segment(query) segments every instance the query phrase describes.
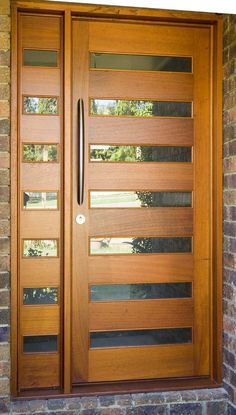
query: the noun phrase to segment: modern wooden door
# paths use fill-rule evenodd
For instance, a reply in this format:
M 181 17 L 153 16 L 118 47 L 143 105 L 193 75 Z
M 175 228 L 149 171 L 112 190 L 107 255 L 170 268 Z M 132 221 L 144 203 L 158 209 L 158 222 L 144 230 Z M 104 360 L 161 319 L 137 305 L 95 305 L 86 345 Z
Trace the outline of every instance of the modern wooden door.
M 202 376 L 210 374 L 211 336 L 210 308 L 211 304 L 211 219 L 211 55 L 210 50 L 211 28 L 196 25 L 141 22 L 73 19 L 73 201 L 72 265 L 73 269 L 72 296 L 73 383 L 175 377 Z

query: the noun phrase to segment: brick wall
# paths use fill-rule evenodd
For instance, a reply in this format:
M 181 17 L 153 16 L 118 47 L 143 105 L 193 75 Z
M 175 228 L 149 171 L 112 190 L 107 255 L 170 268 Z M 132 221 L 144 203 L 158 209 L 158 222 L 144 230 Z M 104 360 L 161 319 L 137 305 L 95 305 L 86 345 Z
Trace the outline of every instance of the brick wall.
M 9 116 L 10 50 L 10 0 L 0 0 L 0 414 L 64 414 L 73 415 L 77 414 L 88 415 L 192 415 L 236 415 L 236 407 L 233 403 L 236 399 L 236 313 L 235 304 L 236 282 L 236 16 L 224 16 L 224 89 L 225 93 L 224 108 L 224 115 L 225 119 L 224 134 L 225 199 L 225 236 L 224 253 L 225 259 L 224 282 L 224 353 L 225 387 L 229 394 L 231 402 L 227 410 L 227 396 L 224 389 L 201 390 L 163 393 L 154 393 L 104 397 L 38 400 L 10 401 L 9 375 L 10 369 L 9 354 L 9 139 L 10 121 Z
M 10 223 L 9 216 L 10 212 L 9 197 L 9 154 L 10 114 L 10 25 L 10 0 L 0 0 L 0 395 L 4 396 L 9 394 L 9 374 L 10 370 L 9 349 L 9 258 L 9 237 Z
M 236 414 L 236 15 L 229 15 L 224 17 L 224 130 L 223 134 L 224 142 L 224 300 L 223 304 L 224 310 L 224 384 L 225 388 L 228 392 L 231 401 L 230 405 L 232 414 Z

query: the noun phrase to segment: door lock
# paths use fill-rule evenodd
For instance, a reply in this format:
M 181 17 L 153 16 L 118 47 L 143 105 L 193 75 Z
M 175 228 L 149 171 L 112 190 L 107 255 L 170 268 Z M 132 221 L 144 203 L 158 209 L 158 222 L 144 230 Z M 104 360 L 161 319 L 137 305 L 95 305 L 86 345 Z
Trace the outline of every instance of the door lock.
M 82 225 L 80 224 L 84 224 L 86 220 L 84 215 L 80 214 L 79 213 L 76 217 L 76 223 Z

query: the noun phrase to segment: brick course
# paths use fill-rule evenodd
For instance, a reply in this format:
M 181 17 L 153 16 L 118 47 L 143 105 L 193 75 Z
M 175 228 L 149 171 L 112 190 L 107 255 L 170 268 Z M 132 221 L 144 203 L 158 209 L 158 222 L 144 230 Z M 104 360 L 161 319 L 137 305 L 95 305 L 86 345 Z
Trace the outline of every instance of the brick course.
M 10 372 L 9 335 L 10 335 L 9 324 L 10 313 L 9 308 L 9 266 L 10 244 L 9 236 L 10 234 L 10 226 L 9 183 L 10 185 L 9 162 L 10 106 L 10 0 L 1 0 L 0 3 L 0 396 L 9 396 L 10 390 L 10 386 L 9 382 Z M 0 413 L 3 412 L 3 402 L 0 406 Z
M 236 385 L 235 381 L 236 375 L 236 205 L 236 122 L 236 15 L 230 15 L 224 17 L 224 118 L 225 121 L 223 134 L 224 144 L 224 242 L 224 283 L 223 292 L 224 300 L 223 304 L 224 318 L 224 384 L 225 388 L 228 392 L 231 401 L 229 405 L 229 413 L 236 414 Z
M 10 388 L 9 384 L 10 368 L 9 321 L 9 280 L 10 246 L 9 242 L 10 230 L 9 180 L 10 115 L 10 0 L 0 0 L 0 414 L 42 414 L 123 415 L 159 415 L 236 415 L 236 309 L 235 305 L 236 293 L 236 16 L 230 15 L 224 16 L 224 133 L 224 170 L 225 174 L 224 185 L 224 230 L 225 234 L 224 249 L 224 389 L 198 390 L 175 392 L 133 394 L 109 396 L 101 396 L 77 398 L 15 401 L 10 400 Z M 225 390 L 227 390 L 231 403 L 227 406 L 228 396 Z

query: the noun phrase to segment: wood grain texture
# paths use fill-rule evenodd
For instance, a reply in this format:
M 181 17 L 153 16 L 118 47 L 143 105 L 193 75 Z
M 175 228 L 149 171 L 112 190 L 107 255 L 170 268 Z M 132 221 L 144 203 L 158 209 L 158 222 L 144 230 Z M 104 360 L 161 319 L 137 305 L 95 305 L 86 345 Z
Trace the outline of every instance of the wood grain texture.
M 47 211 L 44 212 L 40 211 L 23 211 L 21 214 L 21 223 L 20 230 L 22 238 L 29 238 L 54 239 L 60 237 L 60 212 L 58 211 L 51 212 Z
M 193 145 L 193 119 L 179 119 L 149 118 L 136 118 L 138 119 L 115 117 L 90 117 L 89 122 L 87 127 L 89 143 L 94 144 L 133 144 L 140 145 L 141 142 L 144 145 L 164 145 L 189 146 Z
M 108 209 L 95 209 L 90 211 L 89 235 L 95 237 L 95 236 L 104 235 L 115 236 L 119 233 L 123 236 L 128 236 L 132 235 L 141 236 L 156 236 L 160 235 L 167 236 L 173 236 L 192 235 L 193 231 L 193 213 L 192 208 L 158 208 L 139 210 L 130 208 L 130 209 Z
M 177 327 L 191 327 L 193 324 L 193 299 L 159 299 L 157 300 L 149 300 L 102 302 L 90 302 L 89 306 L 90 318 L 89 327 L 91 331 L 108 330 L 117 330 L 128 329 L 132 330 L 137 329 Z
M 21 336 L 28 335 L 58 335 L 60 332 L 60 309 L 58 305 L 37 305 L 39 306 L 31 305 L 24 306 L 24 304 L 21 308 L 20 318 L 21 318 Z
M 177 26 L 170 28 L 166 25 L 157 25 L 143 24 L 142 26 L 125 23 L 91 22 L 89 25 L 90 34 L 89 45 L 89 50 L 96 52 L 105 52 L 123 53 L 165 55 L 163 56 L 173 55 L 173 51 L 176 56 L 188 55 L 191 56 L 193 49 L 194 40 L 193 39 L 191 28 Z M 108 32 L 110 36 L 106 36 Z
M 169 73 L 137 71 L 125 71 L 91 70 L 89 77 L 89 97 L 99 98 L 136 99 L 171 100 L 169 101 L 176 100 L 191 101 L 193 98 L 193 75 L 191 74 L 177 73 Z
M 60 258 L 49 258 L 45 261 L 41 259 L 34 257 L 32 261 L 25 258 L 22 258 L 20 266 L 20 275 L 21 273 L 20 285 L 24 287 L 31 287 L 32 285 L 39 286 L 60 286 Z
M 54 49 L 56 50 L 60 49 L 60 30 L 61 18 L 57 16 L 38 16 L 36 15 L 21 15 L 22 23 L 22 48 L 49 49 Z
M 132 163 L 132 165 L 128 163 L 94 163 L 90 162 L 88 168 L 88 185 L 91 190 L 118 190 L 120 189 L 125 190 L 136 189 L 140 191 L 150 189 L 158 191 L 159 190 L 183 190 L 187 191 L 193 189 L 193 168 L 191 163 L 158 163 L 151 165 L 147 163 Z
M 128 256 L 122 259 L 122 262 L 119 257 L 111 256 L 102 257 L 96 256 L 90 256 L 88 262 L 89 284 L 114 283 L 147 283 L 167 282 L 190 281 L 193 279 L 193 254 L 152 254 L 152 260 L 151 262 L 149 256 Z
M 194 213 L 194 239 L 193 244 L 195 264 L 194 278 L 195 282 L 194 287 L 195 329 L 194 355 L 195 373 L 201 375 L 210 375 L 210 345 L 211 341 L 210 334 L 210 312 L 211 296 L 210 292 L 211 278 L 210 272 L 211 244 L 212 187 L 212 159 L 211 153 L 212 149 L 211 116 L 211 88 L 212 76 L 209 69 L 211 65 L 210 61 L 211 57 L 210 48 L 210 29 L 205 28 L 203 29 L 195 29 L 195 47 L 194 51 L 195 67 L 195 83 L 194 87 L 195 101 L 194 114 L 195 118 L 194 167 L 194 204 L 195 208 Z
M 59 354 L 55 353 L 45 353 L 37 354 L 26 354 L 21 356 L 20 363 L 20 384 L 22 389 L 27 388 L 43 388 L 47 387 L 49 388 L 59 386 L 60 382 L 60 363 Z
M 86 381 L 88 377 L 88 304 L 87 258 L 88 254 L 87 222 L 81 227 L 74 221 L 72 235 L 73 239 L 72 258 L 73 267 L 72 286 L 72 291 L 73 295 L 72 302 L 72 311 L 73 315 L 72 322 L 72 331 L 77 334 L 72 336 L 73 370 L 73 381 Z M 88 192 L 88 184 L 86 179 L 84 188 L 85 196 L 83 204 L 79 207 L 77 202 L 78 186 L 78 161 L 77 157 L 79 144 L 78 139 L 78 98 L 84 99 L 85 126 L 88 122 L 88 71 L 84 70 L 88 67 L 88 22 L 73 22 L 73 102 L 73 148 L 72 177 L 73 207 L 72 214 L 74 219 L 79 213 L 87 216 L 88 202 L 87 196 Z M 85 146 L 85 160 L 88 160 L 88 146 Z M 85 174 L 87 178 L 87 164 L 85 161 Z M 87 143 L 87 135 L 84 142 Z
M 50 68 L 28 67 L 22 67 L 22 94 L 27 95 L 33 95 L 37 96 L 39 95 L 56 96 L 60 96 L 60 74 L 61 70 L 58 68 Z
M 20 134 L 20 138 L 22 142 L 28 142 L 32 143 L 33 141 L 45 143 L 49 142 L 52 143 L 56 143 L 60 142 L 60 118 L 57 116 L 50 116 L 36 115 L 38 116 L 30 115 L 22 115 L 21 119 Z
M 193 375 L 193 345 L 174 345 L 172 346 L 167 346 L 135 347 L 111 349 L 89 350 L 89 381 L 103 381 L 137 379 L 145 379 L 149 378 L 189 376 Z
M 64 66 L 64 147 L 64 178 L 64 234 L 64 276 L 67 276 L 64 279 L 64 319 L 63 323 L 64 341 L 64 357 L 63 362 L 64 368 L 63 379 L 64 393 L 71 393 L 72 365 L 72 297 L 72 228 L 71 224 L 72 218 L 72 203 L 71 175 L 72 153 L 72 114 L 71 110 L 72 70 L 71 41 L 71 13 L 69 9 L 68 11 L 65 11 L 64 22 Z
M 36 184 L 38 191 L 42 190 L 43 191 L 49 191 L 52 189 L 60 189 L 60 167 L 59 163 L 22 163 L 21 174 L 21 182 L 22 190 L 27 189 L 25 190 L 34 189 Z

